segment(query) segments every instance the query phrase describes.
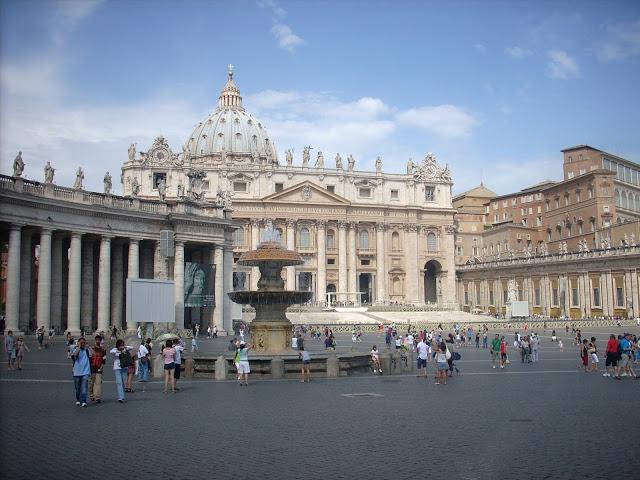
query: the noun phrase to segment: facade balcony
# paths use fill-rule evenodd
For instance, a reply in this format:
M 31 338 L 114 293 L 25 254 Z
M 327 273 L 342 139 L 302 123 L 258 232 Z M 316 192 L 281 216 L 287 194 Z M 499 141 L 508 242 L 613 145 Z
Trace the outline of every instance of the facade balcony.
M 371 247 L 358 247 L 357 250 L 358 255 L 363 256 L 375 256 L 376 254 L 376 249 Z

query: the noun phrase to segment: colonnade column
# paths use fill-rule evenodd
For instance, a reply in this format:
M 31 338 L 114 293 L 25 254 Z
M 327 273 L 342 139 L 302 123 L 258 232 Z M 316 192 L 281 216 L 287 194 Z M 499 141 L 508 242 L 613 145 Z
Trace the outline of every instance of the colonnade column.
M 251 219 L 251 249 L 255 249 L 258 247 L 260 240 L 260 221 L 256 219 Z M 258 281 L 260 275 L 258 267 L 252 267 L 251 272 L 251 290 L 257 290 Z
M 317 286 L 316 290 L 317 294 L 316 301 L 321 302 L 323 305 L 326 301 L 326 250 L 325 246 L 326 240 L 326 231 L 325 229 L 326 223 L 323 219 L 316 222 L 317 232 Z
M 111 324 L 120 328 L 124 327 L 122 319 L 122 307 L 124 295 L 123 280 L 124 270 L 123 272 L 124 251 L 123 253 L 124 246 L 122 242 L 118 240 L 114 240 L 112 247 L 112 263 L 111 286 Z
M 407 280 L 406 302 L 410 303 L 418 303 L 418 266 L 416 263 L 418 257 L 417 246 L 417 225 L 413 224 L 405 225 L 405 230 L 407 235 L 405 265 Z
M 19 319 L 20 291 L 20 261 L 21 239 L 21 225 L 12 224 L 10 228 L 7 273 L 7 288 L 6 311 L 6 331 L 11 330 L 15 333 L 18 333 Z
M 140 239 L 136 238 L 129 238 L 128 263 L 127 273 L 129 279 L 138 279 L 140 272 L 139 249 L 139 245 Z M 132 326 L 127 326 L 130 328 Z
M 224 284 L 223 293 L 224 301 L 223 306 L 224 310 L 223 317 L 223 331 L 228 332 L 232 332 L 231 300 L 226 293 L 233 291 L 233 279 L 232 275 L 233 269 L 233 248 L 230 242 L 228 245 L 224 245 L 223 255 L 224 277 Z
M 184 329 L 184 250 L 184 241 L 175 241 L 174 268 L 173 279 L 175 283 L 175 325 L 177 329 Z
M 32 282 L 34 267 L 32 241 L 32 232 L 26 229 L 21 231 L 20 263 L 19 306 L 19 311 L 18 330 L 22 332 L 27 331 L 32 317 L 31 313 L 33 308 L 32 289 Z
M 219 334 L 224 334 L 224 302 L 225 298 L 224 289 L 224 276 L 225 272 L 224 267 L 224 253 L 222 245 L 215 245 L 214 250 L 215 278 L 215 301 L 216 305 L 213 314 L 213 323 L 217 328 Z
M 63 276 L 63 260 L 62 256 L 63 244 L 63 238 L 60 232 L 52 235 L 51 260 L 51 287 L 50 322 L 51 326 L 55 327 L 61 331 L 62 329 L 62 298 Z
M 78 335 L 80 332 L 80 317 L 82 293 L 81 288 L 81 272 L 82 244 L 82 234 L 77 232 L 72 232 L 71 237 L 69 258 L 68 281 L 67 314 L 67 329 L 73 335 Z
M 607 304 L 608 310 L 607 315 L 611 316 L 614 314 L 615 304 L 615 291 L 613 285 L 613 280 L 612 276 L 611 271 L 605 272 L 605 279 L 607 300 Z
M 638 270 L 632 270 L 631 273 L 632 303 L 633 301 L 633 313 L 634 317 L 640 316 L 640 293 L 638 283 Z
M 349 224 L 348 241 L 349 245 L 348 252 L 349 250 L 348 263 L 348 291 L 353 293 L 348 298 L 356 303 L 359 300 L 357 295 L 354 292 L 358 291 L 357 284 L 357 267 L 356 232 L 357 224 L 354 222 L 350 222 Z
M 37 299 L 36 319 L 37 327 L 44 326 L 45 330 L 49 330 L 50 326 L 51 286 L 51 246 L 52 232 L 49 228 L 41 230 L 38 268 Z
M 386 296 L 386 288 L 385 290 L 386 281 L 385 258 L 386 258 L 384 246 L 384 237 L 385 225 L 379 222 L 376 226 L 376 266 L 377 270 L 376 277 L 376 296 L 377 302 L 381 304 L 384 303 Z
M 296 221 L 292 219 L 286 220 L 286 248 L 289 250 L 295 251 L 295 237 Z M 295 265 L 286 267 L 286 289 L 290 291 L 296 290 Z
M 100 246 L 99 268 L 98 289 L 98 301 L 97 324 L 97 330 L 108 334 L 110 316 L 111 262 L 111 243 L 112 237 L 108 236 L 102 236 Z
M 93 302 L 94 290 L 93 286 L 94 278 L 94 242 L 91 238 L 85 241 L 82 251 L 81 286 L 81 325 L 86 332 L 92 331 L 93 327 Z
M 342 293 L 347 291 L 347 223 L 341 220 L 338 224 L 338 292 L 343 294 L 339 294 L 337 300 L 340 301 L 346 301 L 349 299 Z

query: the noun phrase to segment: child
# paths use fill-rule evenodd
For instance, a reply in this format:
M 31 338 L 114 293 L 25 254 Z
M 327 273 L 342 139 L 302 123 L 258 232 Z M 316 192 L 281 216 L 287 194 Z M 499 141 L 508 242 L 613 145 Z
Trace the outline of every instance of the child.
M 563 344 L 562 340 L 558 340 L 558 344 L 560 351 L 563 351 Z
M 17 340 L 15 348 L 16 350 L 17 369 L 22 371 L 22 363 L 25 350 L 30 353 L 30 350 L 25 343 L 23 338 L 21 335 Z
M 306 374 L 307 382 L 310 382 L 310 366 L 311 358 L 308 352 L 301 346 L 299 352 L 299 358 L 303 361 L 301 369 L 301 377 L 300 382 L 303 383 L 305 382 L 305 372 Z

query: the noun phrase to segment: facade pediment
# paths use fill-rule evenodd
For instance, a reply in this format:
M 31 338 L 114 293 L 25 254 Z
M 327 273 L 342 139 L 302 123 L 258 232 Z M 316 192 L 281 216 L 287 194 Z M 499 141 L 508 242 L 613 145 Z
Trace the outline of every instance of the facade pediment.
M 334 194 L 311 182 L 306 181 L 279 192 L 277 192 L 268 196 L 263 199 L 264 202 L 291 203 L 303 203 L 345 205 L 351 204 L 348 200 L 338 195 Z

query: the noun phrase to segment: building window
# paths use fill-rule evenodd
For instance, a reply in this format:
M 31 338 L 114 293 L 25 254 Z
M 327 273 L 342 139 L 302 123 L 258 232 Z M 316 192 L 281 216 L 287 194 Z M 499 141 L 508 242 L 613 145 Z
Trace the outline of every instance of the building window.
M 468 305 L 469 303 L 469 298 L 468 291 L 466 290 L 464 290 L 464 301 L 465 305 Z
M 397 232 L 393 232 L 392 235 L 392 250 L 399 250 L 400 248 L 399 233 Z
M 534 304 L 536 305 L 540 305 L 541 301 L 541 292 L 539 288 L 536 288 L 534 291 Z
M 503 290 L 503 302 L 505 305 L 508 301 L 508 292 L 507 290 Z
M 581 198 L 580 191 L 576 191 L 576 202 L 580 202 L 581 200 Z
M 361 259 L 361 266 L 369 266 L 370 264 L 370 260 L 368 259 Z
M 463 254 L 463 247 L 461 246 L 456 246 L 456 255 L 458 256 L 462 256 Z
M 602 186 L 603 195 L 609 195 L 608 183 L 604 183 Z
M 359 191 L 359 196 L 362 198 L 371 198 L 371 188 L 360 188 Z
M 558 290 L 557 288 L 553 288 L 552 291 L 552 304 L 553 306 L 557 306 L 559 305 L 558 298 Z
M 326 188 L 327 191 L 331 193 L 335 194 L 335 186 L 333 185 L 327 185 Z
M 333 230 L 327 230 L 326 237 L 326 248 L 331 249 L 335 248 L 335 234 Z
M 369 232 L 366 230 L 361 230 L 359 236 L 360 244 L 360 248 L 364 249 L 368 249 L 369 247 Z
M 234 245 L 239 246 L 243 246 L 245 243 L 245 233 L 244 228 L 239 228 L 234 231 Z
M 571 291 L 571 296 L 572 306 L 574 307 L 578 307 L 579 305 L 578 293 L 578 289 L 576 288 L 572 288 Z
M 536 221 L 536 226 L 542 226 L 542 218 L 541 216 L 537 216 Z
M 624 308 L 625 307 L 624 300 L 624 291 L 622 287 L 616 287 L 616 307 L 620 308 Z
M 429 202 L 433 202 L 435 198 L 435 187 L 431 186 L 426 186 L 425 189 L 425 200 Z
M 494 294 L 493 289 L 490 289 L 489 292 L 489 305 L 494 305 Z
M 233 191 L 235 192 L 242 193 L 246 193 L 247 191 L 247 183 L 245 182 L 233 182 Z
M 311 245 L 310 236 L 310 232 L 308 228 L 304 227 L 300 229 L 299 242 L 299 246 L 304 247 L 310 247 Z
M 570 202 L 569 201 L 569 195 L 565 195 L 565 206 L 568 206 Z
M 159 184 L 163 181 L 164 181 L 166 187 L 166 173 L 164 172 L 154 172 L 153 175 L 153 187 L 154 189 L 158 189 Z
M 559 198 L 556 198 L 555 201 L 555 207 L 556 209 L 559 208 L 560 204 L 559 203 Z
M 594 187 L 590 186 L 588 188 L 588 198 L 591 199 L 593 198 L 593 188 Z
M 283 183 L 275 183 L 275 192 L 279 192 L 283 191 L 284 188 Z
M 330 265 L 335 265 L 335 259 L 333 258 L 328 258 L 327 260 L 327 264 Z
M 566 163 L 572 163 L 572 157 L 570 156 L 568 156 L 568 162 Z
M 395 189 L 392 189 L 390 193 L 391 200 L 398 200 L 399 198 L 399 190 Z
M 432 252 L 438 251 L 437 250 L 437 238 L 435 234 L 436 233 L 430 232 L 427 235 L 427 251 Z
M 600 291 L 599 287 L 594 287 L 593 290 L 592 300 L 594 306 L 599 307 L 601 306 L 600 301 Z

